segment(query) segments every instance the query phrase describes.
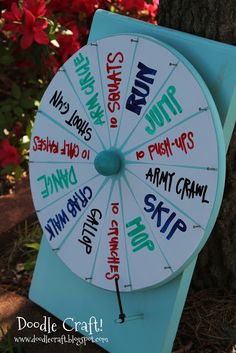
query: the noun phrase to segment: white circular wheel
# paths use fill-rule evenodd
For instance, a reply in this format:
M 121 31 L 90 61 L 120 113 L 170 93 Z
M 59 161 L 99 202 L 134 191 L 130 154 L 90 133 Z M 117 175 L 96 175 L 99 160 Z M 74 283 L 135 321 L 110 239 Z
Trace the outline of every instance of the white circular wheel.
M 162 284 L 179 274 L 202 248 L 216 220 L 223 192 L 225 169 L 225 156 L 224 143 L 220 121 L 214 102 L 205 84 L 197 72 L 184 57 L 168 46 L 151 38 L 138 35 L 118 35 L 99 40 L 85 46 L 72 56 L 59 70 L 48 87 L 42 99 L 33 130 L 30 153 L 30 176 L 33 199 L 39 220 L 50 245 L 59 258 L 78 276 L 88 282 L 101 288 L 115 291 L 115 279 L 119 280 L 120 291 L 132 291 Z

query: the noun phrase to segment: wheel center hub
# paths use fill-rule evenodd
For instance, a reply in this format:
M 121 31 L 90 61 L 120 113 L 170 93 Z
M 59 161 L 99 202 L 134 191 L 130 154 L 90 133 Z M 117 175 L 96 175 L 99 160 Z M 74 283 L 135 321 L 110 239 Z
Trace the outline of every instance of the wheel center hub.
M 121 158 L 118 152 L 111 150 L 107 150 L 100 152 L 96 157 L 94 163 L 95 168 L 99 174 L 106 176 L 116 175 L 120 172 L 122 164 Z

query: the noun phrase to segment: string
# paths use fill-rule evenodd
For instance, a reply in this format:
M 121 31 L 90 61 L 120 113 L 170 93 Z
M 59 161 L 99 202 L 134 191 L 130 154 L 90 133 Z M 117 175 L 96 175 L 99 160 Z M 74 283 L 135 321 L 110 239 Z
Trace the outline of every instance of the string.
M 125 319 L 126 315 L 124 314 L 121 300 L 119 288 L 118 280 L 119 279 L 115 278 L 116 291 L 117 297 L 120 313 L 119 315 L 120 323 L 124 323 L 125 321 Z

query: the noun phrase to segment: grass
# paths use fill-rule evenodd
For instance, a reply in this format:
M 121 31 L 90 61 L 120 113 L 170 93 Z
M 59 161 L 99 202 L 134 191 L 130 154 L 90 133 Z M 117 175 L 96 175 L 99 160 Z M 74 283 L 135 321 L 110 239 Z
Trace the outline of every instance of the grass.
M 6 246 L 2 246 L 0 253 L 0 272 L 1 270 L 0 282 L 1 286 L 7 290 L 11 290 L 26 296 L 28 291 L 39 248 L 40 241 L 42 236 L 42 231 L 37 219 L 31 219 L 23 222 L 14 228 L 11 232 L 10 236 L 13 241 L 7 243 Z
M 0 352 L 3 353 L 24 353 L 24 349 L 22 345 L 15 345 L 13 342 L 11 330 L 11 328 L 8 329 L 6 333 L 5 333 L 0 324 L 0 331 L 2 335 L 2 337 L 0 341 Z

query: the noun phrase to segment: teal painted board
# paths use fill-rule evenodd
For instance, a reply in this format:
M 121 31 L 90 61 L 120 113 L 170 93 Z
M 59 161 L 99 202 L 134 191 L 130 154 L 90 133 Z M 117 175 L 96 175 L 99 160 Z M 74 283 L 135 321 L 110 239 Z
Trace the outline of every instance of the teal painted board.
M 119 266 L 115 267 L 118 276 L 121 291 L 130 291 L 163 284 L 182 272 L 184 268 L 199 251 L 207 238 L 218 211 L 223 191 L 224 178 L 225 152 L 221 145 L 223 140 L 221 124 L 214 102 L 207 88 L 199 75 L 188 61 L 175 50 L 151 37 L 122 34 L 98 40 L 95 45 L 87 45 L 68 60 L 54 77 L 42 99 L 32 134 L 29 171 L 33 198 L 38 217 L 52 248 L 70 269 L 80 277 L 105 289 L 115 290 L 114 271 L 110 264 L 111 245 L 104 233 L 108 234 L 115 214 L 109 205 L 118 204 L 117 219 L 121 234 L 127 234 L 124 226 L 141 214 L 148 241 L 133 240 L 133 233 L 129 231 L 128 237 L 119 237 Z M 81 57 L 83 71 L 84 57 L 88 58 L 98 92 L 104 92 L 104 100 L 98 99 L 107 115 L 103 124 L 99 125 L 90 120 L 86 120 L 86 124 L 93 127 L 93 133 L 84 135 L 86 139 L 90 138 L 88 145 L 76 133 L 80 126 L 68 123 L 68 119 L 75 110 L 81 116 L 86 113 L 88 94 L 80 89 L 76 64 Z M 156 80 L 152 79 L 151 87 L 147 91 L 141 116 L 138 118 L 133 104 L 125 105 L 137 76 L 137 72 L 140 62 L 144 62 L 146 67 L 152 67 Z M 53 154 L 49 151 L 41 151 L 37 143 L 39 136 L 45 140 L 56 141 L 60 147 L 72 140 L 78 150 L 89 151 L 90 159 L 84 163 L 83 152 L 75 157 L 64 153 L 64 149 Z M 106 92 L 111 79 L 106 79 L 108 60 L 112 61 L 118 56 L 122 62 L 120 94 Z M 181 191 L 175 192 L 177 187 L 184 191 L 183 176 L 203 185 L 210 179 L 207 195 L 208 201 L 188 197 L 186 192 L 180 196 Z M 161 163 L 167 173 L 173 172 L 169 191 L 159 186 L 158 191 L 146 176 L 152 165 L 154 169 Z M 167 215 L 156 222 L 151 214 L 150 202 L 158 200 L 170 210 L 175 210 L 167 227 Z M 57 189 L 54 185 L 54 175 L 64 168 L 61 162 L 70 164 L 64 171 L 70 174 L 70 183 Z M 92 240 L 86 236 L 88 212 L 94 214 L 94 208 L 97 223 L 96 234 Z M 162 156 L 158 151 L 150 156 L 149 147 L 167 137 L 171 146 Z M 63 120 L 54 100 L 60 93 L 65 101 L 69 100 L 67 120 Z M 122 114 L 118 117 L 117 112 L 106 110 L 111 98 L 119 95 Z M 77 190 L 88 197 L 86 201 L 80 204 L 83 209 L 77 211 L 71 206 Z M 102 161 L 103 169 L 107 162 L 107 153 L 114 162 L 117 156 L 117 163 L 112 170 L 96 170 L 97 157 Z M 156 101 L 168 117 L 161 123 L 153 115 Z M 54 221 L 63 210 L 63 227 L 54 228 Z M 119 123 L 116 129 L 110 127 L 109 120 L 115 116 Z M 142 159 L 136 155 L 140 147 L 144 150 Z M 172 109 L 162 108 L 164 98 Z M 185 151 L 177 141 L 184 138 L 185 144 Z M 103 152 L 103 143 L 107 149 L 112 148 L 117 150 Z M 100 69 L 103 73 L 101 81 L 98 74 Z M 180 235 L 171 236 L 177 231 Z M 63 88 L 58 94 L 58 87 Z M 163 236 L 158 232 L 159 227 Z M 78 98 L 74 93 L 78 91 Z
M 101 337 L 108 337 L 110 341 L 106 343 L 98 342 L 103 348 L 113 353 L 143 352 L 152 353 L 169 353 L 173 343 L 196 261 L 196 256 L 181 274 L 163 286 L 135 293 L 122 293 L 122 299 L 124 310 L 128 317 L 143 314 L 143 319 L 128 321 L 123 325 L 113 322 L 119 315 L 117 300 L 114 293 L 90 285 L 73 274 L 51 250 L 47 241 L 43 238 L 30 291 L 30 299 L 37 303 L 62 320 L 70 316 L 79 321 L 88 321 L 90 316 L 95 316 L 99 319 L 103 319 L 103 329 Z M 139 33 L 148 35 L 166 42 L 182 53 L 199 71 L 210 88 L 215 101 L 219 95 L 218 108 L 221 114 L 221 121 L 227 131 L 226 142 L 229 142 L 234 124 L 234 115 L 235 107 L 231 105 L 231 109 L 224 124 L 235 81 L 235 69 L 233 69 L 233 61 L 236 57 L 232 46 L 226 46 L 228 51 L 232 54 L 230 63 L 226 62 L 226 57 L 223 49 L 224 45 L 209 41 L 205 48 L 204 39 L 193 36 L 144 23 L 139 21 L 102 11 L 96 11 L 90 34 L 89 41 L 91 42 L 110 35 L 120 33 Z M 218 86 L 220 70 L 226 64 L 227 68 L 222 75 L 222 84 L 225 88 L 223 96 L 221 94 L 222 88 Z M 219 62 L 212 68 L 206 69 L 205 65 L 210 66 L 217 51 L 219 51 Z M 204 59 L 200 54 L 201 50 L 206 50 L 208 58 Z M 208 43 L 214 51 L 208 50 Z M 229 69 L 233 70 L 229 76 Z M 202 61 L 198 66 L 198 60 Z
M 168 328 L 165 333 L 164 342 L 161 353 L 168 353 L 172 351 L 173 343 L 176 336 L 177 330 L 184 306 L 187 294 L 190 284 L 195 266 L 196 265 L 197 257 L 185 268 L 182 274 L 178 279 L 178 284 L 171 295 L 175 295 L 175 301 L 173 306 L 171 315 L 169 318 L 169 324 Z M 166 290 L 170 290 L 172 289 L 167 287 Z
M 186 33 L 163 27 L 150 24 L 131 18 L 115 14 L 102 10 L 98 10 L 95 14 L 92 25 L 89 38 L 89 43 L 109 35 L 120 33 L 138 33 L 151 36 L 156 39 L 158 39 L 171 46 L 177 50 L 188 59 L 201 75 L 208 87 L 213 97 L 218 109 L 222 124 L 224 128 L 226 139 L 226 145 L 227 147 L 232 133 L 232 125 L 228 130 L 228 123 L 232 124 L 236 119 L 235 115 L 230 117 L 230 122 L 225 123 L 226 117 L 236 84 L 236 47 L 234 46 L 210 40 Z

